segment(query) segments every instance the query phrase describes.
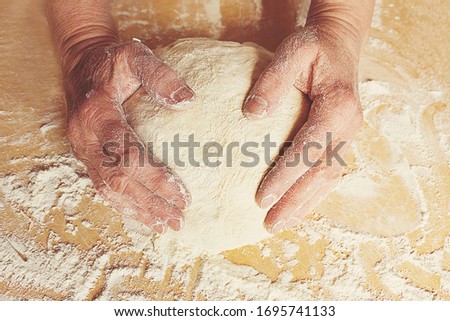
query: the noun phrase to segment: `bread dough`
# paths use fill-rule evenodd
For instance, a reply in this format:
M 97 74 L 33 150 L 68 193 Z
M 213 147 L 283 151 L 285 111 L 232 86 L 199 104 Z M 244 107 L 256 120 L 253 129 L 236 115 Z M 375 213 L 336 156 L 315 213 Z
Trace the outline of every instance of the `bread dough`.
M 142 95 L 133 97 L 125 104 L 129 123 L 144 142 L 153 142 L 153 152 L 168 165 L 176 171 L 192 194 L 192 205 L 185 211 L 186 219 L 183 229 L 178 232 L 170 231 L 162 237 L 175 238 L 196 248 L 213 252 L 219 252 L 253 243 L 269 236 L 263 226 L 266 210 L 260 209 L 255 202 L 255 192 L 268 166 L 264 159 L 264 149 L 261 144 L 268 133 L 271 141 L 276 143 L 276 148 L 270 148 L 270 160 L 275 157 L 284 141 L 290 139 L 296 128 L 304 122 L 306 101 L 300 92 L 293 87 L 280 109 L 269 118 L 253 121 L 246 119 L 241 110 L 245 97 L 260 74 L 272 59 L 272 53 L 254 44 L 217 41 L 208 39 L 187 39 L 178 41 L 167 47 L 158 50 L 154 53 L 175 70 L 196 93 L 196 99 L 190 110 L 180 111 L 171 110 Z M 172 148 L 166 149 L 168 157 L 163 157 L 163 142 L 171 144 L 178 133 L 180 142 L 187 142 L 189 135 L 193 134 L 194 140 L 201 145 L 194 148 L 194 160 L 200 163 L 198 167 L 188 164 L 188 148 L 180 148 L 179 158 L 186 166 L 175 165 Z M 203 149 L 206 143 L 214 144 L 218 142 L 223 149 L 223 156 L 210 157 L 204 161 Z M 255 159 L 241 151 L 241 147 L 255 153 L 260 158 L 255 166 L 243 166 Z M 217 146 L 210 146 L 209 153 L 217 153 Z M 221 162 L 209 167 L 207 160 L 211 163 Z M 250 143 L 257 143 L 258 147 L 251 147 Z

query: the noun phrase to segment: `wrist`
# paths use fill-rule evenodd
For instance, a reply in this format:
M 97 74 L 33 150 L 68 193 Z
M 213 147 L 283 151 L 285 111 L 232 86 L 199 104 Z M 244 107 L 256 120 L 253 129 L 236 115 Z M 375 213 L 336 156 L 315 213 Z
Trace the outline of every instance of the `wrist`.
M 55 44 L 61 59 L 63 73 L 66 74 L 72 70 L 78 63 L 82 59 L 91 51 L 96 48 L 118 43 L 119 39 L 118 33 L 112 13 L 111 4 L 111 0 L 82 0 L 78 1 L 56 0 L 48 0 L 48 9 L 47 13 Z
M 73 77 L 73 71 L 80 62 L 88 60 L 91 55 L 98 49 L 114 45 L 119 43 L 119 39 L 116 35 L 99 32 L 90 32 L 88 35 L 84 34 L 72 35 L 70 40 L 61 47 L 61 62 L 63 75 Z
M 318 33 L 324 35 L 331 41 L 337 42 L 341 46 L 343 45 L 354 52 L 358 56 L 368 36 L 373 10 L 373 0 L 351 0 L 347 1 L 313 0 L 309 11 L 305 27 L 315 30 Z

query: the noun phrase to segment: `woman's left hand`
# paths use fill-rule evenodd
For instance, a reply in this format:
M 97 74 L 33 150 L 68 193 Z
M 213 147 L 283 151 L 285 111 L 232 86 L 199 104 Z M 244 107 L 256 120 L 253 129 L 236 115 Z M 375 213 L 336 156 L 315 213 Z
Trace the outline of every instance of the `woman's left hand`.
M 332 19 L 331 21 L 321 21 L 307 25 L 304 29 L 289 36 L 277 49 L 272 62 L 261 75 L 246 99 L 243 109 L 244 114 L 251 119 L 270 117 L 280 106 L 289 91 L 294 86 L 308 96 L 312 103 L 307 121 L 295 136 L 292 143 L 277 160 L 274 166 L 264 178 L 256 194 L 256 200 L 261 208 L 270 208 L 264 223 L 269 232 L 276 233 L 293 226 L 320 203 L 336 184 L 341 175 L 343 167 L 342 153 L 348 146 L 362 124 L 362 112 L 358 94 L 357 73 L 360 48 L 357 33 Z

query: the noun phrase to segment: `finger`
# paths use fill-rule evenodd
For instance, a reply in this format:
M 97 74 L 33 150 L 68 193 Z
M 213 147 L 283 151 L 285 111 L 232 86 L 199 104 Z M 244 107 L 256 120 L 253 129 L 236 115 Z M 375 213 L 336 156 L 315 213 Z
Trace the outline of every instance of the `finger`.
M 330 100 L 322 97 L 317 97 L 313 102 L 308 120 L 296 135 L 291 145 L 285 151 L 283 155 L 278 158 L 274 166 L 265 177 L 261 183 L 256 195 L 256 201 L 263 208 L 269 208 L 304 174 L 311 168 L 318 166 L 323 161 L 319 159 L 327 152 L 331 155 L 339 156 L 339 150 L 346 146 L 348 141 L 344 138 L 357 131 L 352 127 L 352 124 L 356 108 L 347 106 L 349 102 L 338 100 L 333 100 L 340 108 L 329 106 L 328 101 Z
M 151 192 L 141 183 L 125 175 L 116 167 L 107 168 L 103 167 L 98 167 L 98 165 L 94 164 L 96 170 L 101 179 L 108 188 L 117 195 L 121 195 L 120 200 L 127 199 L 142 210 L 137 212 L 140 214 L 136 219 L 141 221 L 145 224 L 158 224 L 163 227 L 167 225 L 176 230 L 181 228 L 183 220 L 183 214 L 181 209 L 158 195 Z
M 264 224 L 267 230 L 272 233 L 277 233 L 290 228 L 297 224 L 301 218 L 310 213 L 328 194 L 336 185 L 342 173 L 342 167 L 337 164 L 330 167 L 326 166 L 322 166 L 310 169 L 307 173 L 297 180 L 294 184 L 272 208 L 268 213 L 265 219 Z
M 264 178 L 259 187 L 256 196 L 257 203 L 263 208 L 270 208 L 298 179 L 310 169 L 320 165 L 320 160 L 327 146 L 330 142 L 327 139 L 327 131 L 334 130 L 330 123 L 325 119 L 310 119 L 304 125 L 294 138 L 292 143 L 276 161 L 274 166 Z
M 259 119 L 271 114 L 282 104 L 290 90 L 296 85 L 299 80 L 305 81 L 305 77 L 310 74 L 309 69 L 312 61 L 315 59 L 316 51 L 306 43 L 303 39 L 293 35 L 284 40 L 277 49 L 271 63 L 260 76 L 245 100 L 243 108 L 243 112 L 248 118 Z
M 148 151 L 147 147 L 140 140 L 128 124 L 121 116 L 117 108 L 110 102 L 105 101 L 101 104 L 99 99 L 97 99 L 97 106 L 93 106 L 92 111 L 88 117 L 93 122 L 87 125 L 91 128 L 101 144 L 98 148 L 95 144 L 88 150 L 91 150 L 91 159 L 99 161 L 98 168 L 107 165 L 116 167 L 126 176 L 141 183 L 148 189 L 147 193 L 151 192 L 160 196 L 173 203 L 182 209 L 185 209 L 191 200 L 190 194 L 183 183 L 175 173 Z
M 137 205 L 127 197 L 124 195 L 119 194 L 114 191 L 105 183 L 96 170 L 89 162 L 86 162 L 88 173 L 97 191 L 120 212 L 146 225 L 158 233 L 163 234 L 167 229 L 167 224 L 159 222 L 156 217 L 152 215 Z M 174 220 L 170 227 L 175 230 L 179 230 L 181 228 L 181 224 Z
M 102 154 L 110 159 L 109 162 L 103 162 L 104 164 L 115 166 L 126 176 L 138 181 L 142 184 L 150 191 L 160 196 L 179 207 L 181 209 L 185 209 L 191 201 L 191 197 L 181 180 L 175 172 L 169 168 L 155 156 L 149 152 L 145 145 L 140 142 L 137 137 L 134 137 L 132 131 L 125 131 L 122 140 L 117 144 L 111 147 L 111 142 L 118 142 L 114 136 L 114 132 L 110 132 L 110 138 L 108 138 L 108 133 L 104 133 Z M 112 155 L 114 161 L 108 157 Z M 105 146 L 110 146 L 106 149 Z
M 195 94 L 191 88 L 182 80 L 179 77 L 175 71 L 156 57 L 149 48 L 142 44 L 136 44 L 138 49 L 138 58 L 131 61 L 131 70 L 141 82 L 143 87 L 147 93 L 169 107 L 175 109 L 181 109 L 188 106 L 195 98 Z
M 292 89 L 300 70 L 290 65 L 291 59 L 284 58 L 276 54 L 272 62 L 259 77 L 246 99 L 243 108 L 243 112 L 245 116 L 251 119 L 259 119 L 264 118 L 272 113 L 280 106 L 285 99 L 288 93 Z

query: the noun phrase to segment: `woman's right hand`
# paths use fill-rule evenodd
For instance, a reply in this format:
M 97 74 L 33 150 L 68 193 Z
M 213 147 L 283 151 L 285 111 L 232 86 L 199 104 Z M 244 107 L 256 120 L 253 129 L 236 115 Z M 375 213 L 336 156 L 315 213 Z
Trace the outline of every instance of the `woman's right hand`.
M 138 41 L 128 43 L 97 45 L 86 50 L 72 63 L 68 62 L 63 69 L 68 115 L 67 135 L 75 156 L 85 164 L 89 175 L 100 194 L 122 213 L 139 221 L 161 234 L 169 227 L 175 230 L 181 229 L 183 221 L 183 211 L 191 201 L 190 195 L 176 174 L 148 152 L 126 120 L 122 106 L 123 102 L 142 86 L 147 93 L 161 102 L 168 108 L 180 110 L 195 98 L 195 94 L 177 75 L 172 69 L 155 57 L 150 49 Z M 139 144 L 143 148 L 126 148 L 123 143 L 126 138 L 132 145 Z M 144 151 L 144 157 L 153 158 L 140 163 L 140 155 Z M 129 158 L 129 164 L 124 161 Z M 116 158 L 111 158 L 112 153 Z

